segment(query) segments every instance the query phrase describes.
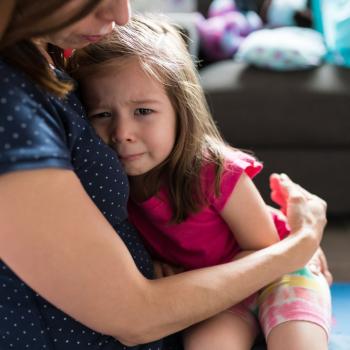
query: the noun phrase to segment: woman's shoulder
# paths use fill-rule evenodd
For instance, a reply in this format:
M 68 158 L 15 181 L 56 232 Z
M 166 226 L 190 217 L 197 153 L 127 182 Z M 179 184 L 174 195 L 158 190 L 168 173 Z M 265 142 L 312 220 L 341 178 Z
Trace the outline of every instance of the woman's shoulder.
M 23 72 L 0 59 L 0 109 L 3 117 L 0 124 L 8 130 L 15 129 L 19 130 L 24 129 L 28 129 L 23 125 L 31 125 L 33 130 L 41 125 L 46 124 L 52 126 L 56 124 L 60 124 L 59 118 L 52 102 L 55 98 L 34 82 Z
M 0 107 L 2 115 L 9 115 L 9 118 L 5 118 L 4 122 L 11 121 L 13 121 L 12 125 L 23 123 L 24 120 L 30 121 L 31 124 L 38 123 L 42 125 L 46 123 L 50 127 L 54 127 L 63 130 L 65 125 L 72 119 L 74 120 L 78 117 L 85 120 L 85 113 L 78 98 L 74 95 L 70 94 L 62 98 L 55 95 L 47 91 L 36 82 L 35 82 L 24 72 L 8 63 L 3 61 L 0 56 Z M 66 80 L 68 75 L 63 75 Z
M 23 73 L 0 59 L 0 109 L 1 113 L 0 126 L 0 173 L 7 172 L 13 170 L 45 167 L 54 165 L 66 168 L 71 168 L 69 150 L 66 133 L 62 120 L 50 99 L 50 95 L 40 88 Z
M 0 56 L 0 87 L 3 88 L 8 88 L 9 84 L 13 84 L 13 82 L 16 82 L 29 83 L 30 86 L 30 81 L 28 77 L 27 77 L 25 73 L 18 69 L 13 65 L 4 61 Z
M 36 105 L 37 108 L 41 108 L 49 99 L 49 94 L 39 87 L 37 83 L 33 82 L 26 74 L 15 67 L 5 62 L 0 57 L 0 107 L 2 111 L 15 106 L 17 110 L 21 106 L 26 106 L 28 103 L 32 106 Z

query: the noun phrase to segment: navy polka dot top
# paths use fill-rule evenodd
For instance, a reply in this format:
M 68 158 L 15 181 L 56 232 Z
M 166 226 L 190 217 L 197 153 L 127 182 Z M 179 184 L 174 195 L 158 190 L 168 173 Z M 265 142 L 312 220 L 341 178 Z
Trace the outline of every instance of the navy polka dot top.
M 27 169 L 52 168 L 72 169 L 78 176 L 86 191 L 127 246 L 140 270 L 146 277 L 151 278 L 153 273 L 151 261 L 140 240 L 136 231 L 128 222 L 126 208 L 128 193 L 128 185 L 127 178 L 115 153 L 103 143 L 86 121 L 83 108 L 75 94 L 71 94 L 63 100 L 43 91 L 22 73 L 0 60 L 0 174 Z M 50 304 L 22 281 L 0 259 L 0 349 L 63 349 L 67 350 L 74 349 L 129 349 L 113 338 L 96 332 L 84 326 Z M 173 349 L 162 341 L 152 343 L 131 348 L 133 349 Z M 59 72 L 64 79 L 69 78 Z

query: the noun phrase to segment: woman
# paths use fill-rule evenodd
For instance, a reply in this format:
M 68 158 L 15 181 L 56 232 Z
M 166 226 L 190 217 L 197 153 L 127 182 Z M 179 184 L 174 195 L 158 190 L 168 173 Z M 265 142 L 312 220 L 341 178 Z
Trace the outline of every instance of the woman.
M 292 233 L 289 238 L 263 251 L 237 261 L 223 265 L 152 280 L 152 264 L 134 229 L 127 221 L 126 202 L 128 195 L 127 179 L 116 156 L 96 135 L 86 121 L 83 108 L 75 95 L 69 92 L 74 84 L 60 68 L 62 64 L 62 49 L 83 47 L 98 40 L 110 32 L 115 24 L 122 25 L 128 21 L 129 9 L 127 0 L 75 1 L 49 0 L 43 1 L 7 0 L 0 4 L 10 15 L 1 25 L 3 29 L 0 47 L 0 231 L 1 249 L 0 340 L 1 348 L 70 349 L 84 348 L 123 349 L 124 345 L 148 344 L 135 348 L 166 349 L 161 338 L 207 318 L 236 303 L 281 275 L 305 265 L 319 245 L 325 223 L 325 203 L 296 185 L 285 176 L 275 176 L 272 180 L 273 196 L 280 205 L 286 205 Z M 181 283 L 181 301 L 176 289 Z

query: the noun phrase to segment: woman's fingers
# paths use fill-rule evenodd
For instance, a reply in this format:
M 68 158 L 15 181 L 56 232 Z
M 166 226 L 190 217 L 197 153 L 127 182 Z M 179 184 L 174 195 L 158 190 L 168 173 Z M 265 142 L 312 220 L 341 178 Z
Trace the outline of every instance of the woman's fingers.
M 327 205 L 325 201 L 319 197 L 311 193 L 302 187 L 298 184 L 292 181 L 286 174 L 282 173 L 283 174 L 273 174 L 270 176 L 271 198 L 278 204 L 284 206 L 288 199 L 297 202 L 305 198 L 311 200 L 316 199 L 326 208 Z
M 270 180 L 270 184 L 272 192 L 272 198 L 281 206 L 281 210 L 287 215 L 289 225 L 293 233 L 296 232 L 303 226 L 307 225 L 312 226 L 315 235 L 314 237 L 320 240 L 321 239 L 323 230 L 326 223 L 326 202 L 320 198 L 312 194 L 294 182 L 285 174 L 272 174 Z

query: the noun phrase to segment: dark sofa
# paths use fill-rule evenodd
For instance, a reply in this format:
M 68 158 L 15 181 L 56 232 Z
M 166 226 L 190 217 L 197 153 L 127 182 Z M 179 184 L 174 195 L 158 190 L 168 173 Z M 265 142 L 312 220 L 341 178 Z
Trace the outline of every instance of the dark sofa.
M 226 140 L 235 147 L 251 150 L 265 164 L 264 171 L 255 180 L 265 199 L 269 202 L 268 177 L 271 172 L 284 172 L 290 175 L 295 181 L 324 198 L 328 202 L 329 216 L 349 216 L 350 210 L 350 70 L 326 64 L 309 71 L 287 72 L 275 72 L 256 69 L 245 64 L 228 60 L 205 65 L 200 70 L 200 76 L 211 110 L 219 128 Z M 210 1 L 199 0 L 199 10 L 206 14 Z

